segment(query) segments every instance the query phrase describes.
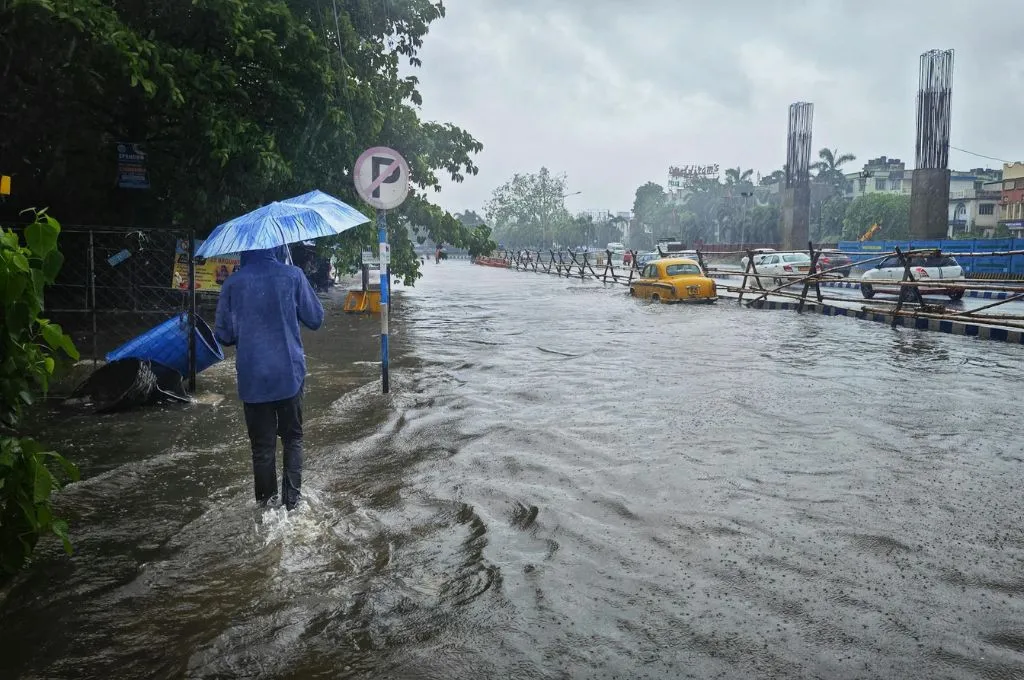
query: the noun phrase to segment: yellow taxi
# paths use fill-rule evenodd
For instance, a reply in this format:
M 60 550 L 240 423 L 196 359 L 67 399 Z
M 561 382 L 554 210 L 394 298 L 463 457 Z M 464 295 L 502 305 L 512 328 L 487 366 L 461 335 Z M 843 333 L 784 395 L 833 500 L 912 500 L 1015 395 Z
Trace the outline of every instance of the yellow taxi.
M 644 266 L 639 278 L 630 284 L 630 295 L 637 297 L 663 303 L 689 302 L 694 303 L 712 303 L 718 300 L 716 284 L 713 280 L 705 276 L 698 262 L 692 259 L 675 257 L 652 260 Z

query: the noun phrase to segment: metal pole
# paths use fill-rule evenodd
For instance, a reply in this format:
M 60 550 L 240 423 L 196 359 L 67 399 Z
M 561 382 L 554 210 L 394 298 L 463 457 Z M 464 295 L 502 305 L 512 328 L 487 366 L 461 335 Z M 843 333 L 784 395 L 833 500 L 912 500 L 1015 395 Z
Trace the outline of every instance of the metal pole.
M 388 272 L 390 260 L 390 255 L 387 240 L 386 210 L 378 210 L 376 215 L 379 241 L 381 320 L 381 354 L 382 388 L 384 394 L 389 393 L 389 345 L 388 341 L 389 283 Z
M 98 361 L 98 335 L 96 291 L 95 258 L 95 251 L 94 232 L 90 229 L 89 235 L 88 272 L 88 282 L 89 288 L 87 294 L 87 306 L 90 310 L 91 314 L 92 328 L 92 355 L 94 367 Z
M 197 299 L 195 285 L 195 232 L 192 228 L 188 233 L 189 281 L 188 293 L 189 297 L 188 330 L 189 335 L 188 350 L 188 370 L 189 392 L 194 394 L 196 390 L 196 331 Z

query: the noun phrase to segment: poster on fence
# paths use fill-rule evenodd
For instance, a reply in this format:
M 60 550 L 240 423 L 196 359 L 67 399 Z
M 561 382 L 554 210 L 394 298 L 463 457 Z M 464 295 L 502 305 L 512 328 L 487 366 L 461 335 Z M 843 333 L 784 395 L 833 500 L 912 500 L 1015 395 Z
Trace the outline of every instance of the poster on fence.
M 204 259 L 197 259 L 195 264 L 196 290 L 201 291 L 219 292 L 224 281 L 240 268 L 240 259 L 238 255 L 223 255 Z M 188 239 L 179 239 L 176 246 L 172 285 L 175 289 L 188 289 Z M 202 244 L 203 240 L 196 240 L 194 248 L 198 249 Z

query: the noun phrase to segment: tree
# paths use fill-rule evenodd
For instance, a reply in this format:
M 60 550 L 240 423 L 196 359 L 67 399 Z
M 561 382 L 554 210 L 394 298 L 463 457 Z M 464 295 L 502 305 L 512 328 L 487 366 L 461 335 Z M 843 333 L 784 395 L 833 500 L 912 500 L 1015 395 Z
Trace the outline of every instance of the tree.
M 873 238 L 896 240 L 909 238 L 910 228 L 910 210 L 911 200 L 909 196 L 892 194 L 873 193 L 860 196 L 849 203 L 845 212 L 842 235 L 844 240 L 856 240 L 874 224 L 878 223 L 882 228 Z
M 770 186 L 774 184 L 781 184 L 785 182 L 785 169 L 781 170 L 776 170 L 767 175 L 762 176 L 759 182 L 760 186 Z
M 510 248 L 547 248 L 564 238 L 567 225 L 571 222 L 571 217 L 564 205 L 567 179 L 565 175 L 553 175 L 545 166 L 536 173 L 517 173 L 509 180 L 494 190 L 485 208 L 485 214 L 494 227 L 497 238 Z
M 268 202 L 320 188 L 372 213 L 355 195 L 348 171 L 361 151 L 378 144 L 396 147 L 409 161 L 415 194 L 387 218 L 392 235 L 402 241 L 392 244 L 392 271 L 412 282 L 419 274 L 407 233 L 411 224 L 449 243 L 470 241 L 475 234 L 442 211 L 427 209 L 427 191 L 438 191 L 441 174 L 457 182 L 478 172 L 472 158 L 483 146 L 468 133 L 452 124 L 420 121 L 416 109 L 421 103 L 416 78 L 399 73 L 402 59 L 419 66 L 418 52 L 431 24 L 444 16 L 443 4 L 426 0 L 392 3 L 341 0 L 326 4 L 310 0 L 140 0 L 131 4 L 106 0 L 25 0 L 0 6 L 0 50 L 8 67 L 0 70 L 0 91 L 5 92 L 5 106 L 0 109 L 0 155 L 15 184 L 14 196 L 0 207 L 0 216 L 14 219 L 23 207 L 46 206 L 85 224 L 196 226 L 202 234 L 219 223 Z M 146 151 L 150 189 L 130 190 L 115 187 L 117 143 L 141 143 Z M 321 245 L 353 264 L 362 245 L 376 241 L 372 223 Z
M 632 247 L 638 247 L 651 248 L 656 240 L 665 219 L 668 198 L 662 186 L 653 182 L 648 182 L 636 190 L 633 208 L 635 218 L 640 226 L 640 232 L 631 238 L 636 242 L 628 244 Z
M 856 160 L 856 156 L 850 153 L 840 154 L 837 149 L 822 148 L 819 152 L 819 161 L 810 166 L 817 172 L 816 177 L 817 181 L 825 182 L 841 191 L 845 183 L 845 176 L 841 169 L 842 165 Z
M 748 212 L 747 243 L 778 243 L 781 239 L 780 223 L 781 219 L 781 209 L 775 205 L 756 205 Z
M 62 539 L 67 551 L 71 551 L 67 524 L 54 516 L 50 501 L 51 492 L 60 487 L 64 479 L 77 479 L 78 470 L 60 455 L 19 434 L 18 429 L 24 409 L 32 405 L 38 392 L 45 394 L 57 366 L 65 359 L 77 360 L 79 355 L 71 339 L 56 325 L 41 316 L 44 309 L 44 286 L 53 284 L 65 260 L 57 247 L 61 226 L 51 217 L 37 212 L 35 221 L 24 230 L 25 246 L 20 245 L 18 234 L 7 230 L 0 232 L 0 345 L 4 359 L 0 364 L 0 583 L 25 565 L 42 535 L 53 534 Z
M 833 195 L 821 204 L 819 231 L 816 241 L 821 242 L 831 242 L 840 240 L 843 236 L 844 228 L 844 222 L 850 202 L 841 195 Z
M 752 184 L 750 180 L 754 173 L 752 169 L 744 170 L 740 167 L 736 168 L 727 168 L 725 171 L 725 184 L 729 187 L 747 184 Z
M 474 211 L 472 210 L 465 210 L 467 211 L 455 213 L 454 217 L 463 225 L 467 227 L 472 228 L 485 224 L 485 220 Z

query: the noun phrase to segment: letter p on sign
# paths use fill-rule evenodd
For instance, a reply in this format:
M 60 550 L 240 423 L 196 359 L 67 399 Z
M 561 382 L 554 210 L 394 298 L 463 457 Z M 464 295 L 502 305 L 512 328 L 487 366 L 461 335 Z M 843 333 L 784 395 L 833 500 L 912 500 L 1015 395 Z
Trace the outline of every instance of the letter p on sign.
M 397 207 L 405 200 L 409 191 L 410 172 L 405 159 L 397 152 L 386 147 L 374 147 L 364 152 L 356 161 L 353 174 L 356 189 L 361 198 L 374 208 L 386 210 Z

